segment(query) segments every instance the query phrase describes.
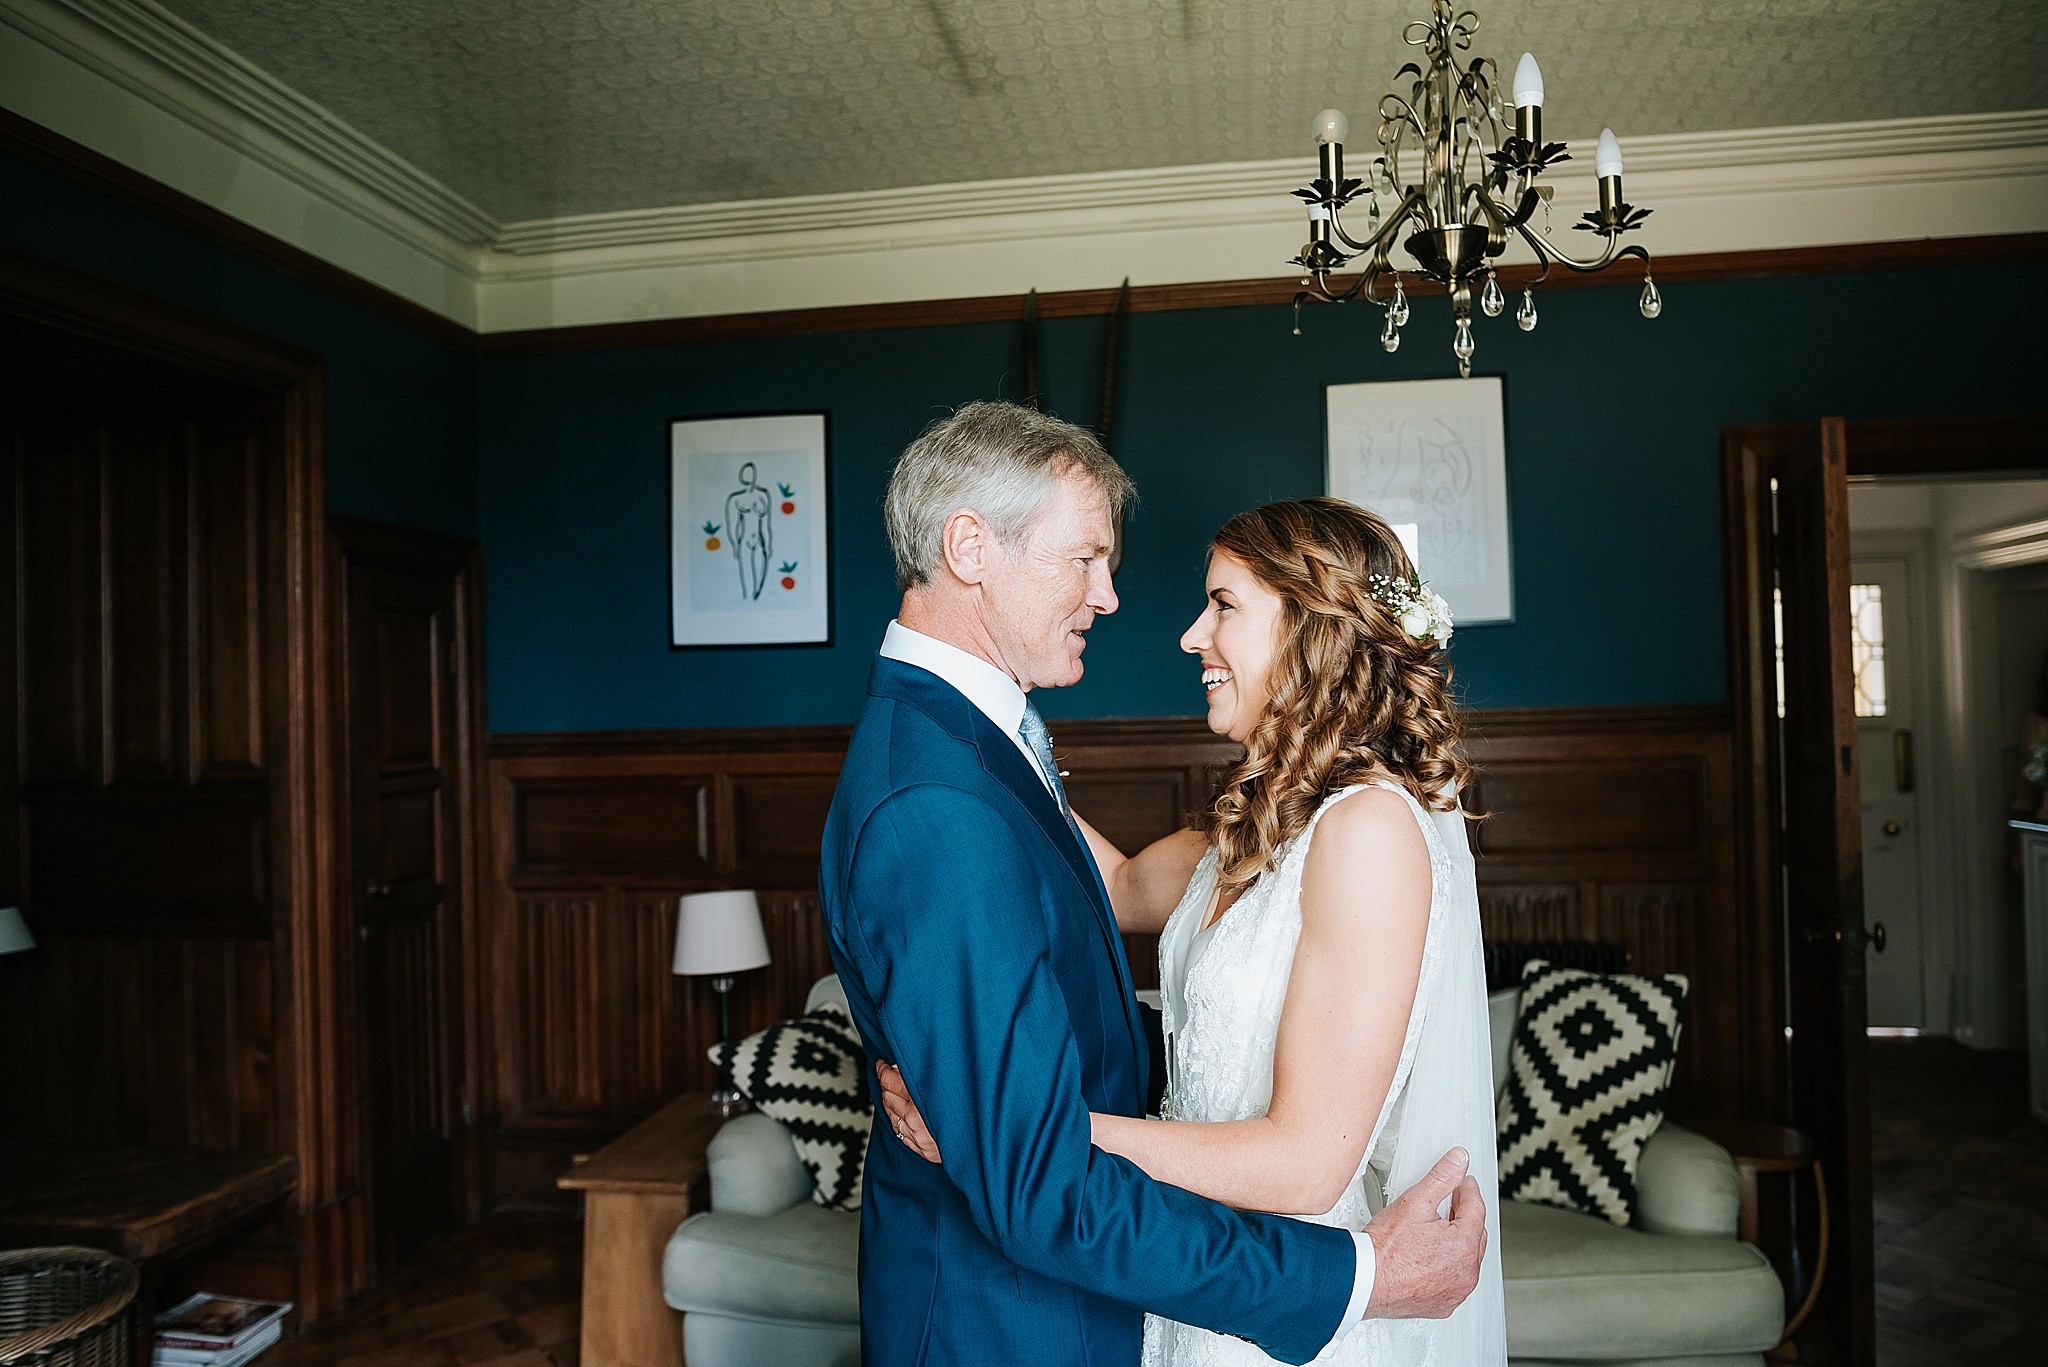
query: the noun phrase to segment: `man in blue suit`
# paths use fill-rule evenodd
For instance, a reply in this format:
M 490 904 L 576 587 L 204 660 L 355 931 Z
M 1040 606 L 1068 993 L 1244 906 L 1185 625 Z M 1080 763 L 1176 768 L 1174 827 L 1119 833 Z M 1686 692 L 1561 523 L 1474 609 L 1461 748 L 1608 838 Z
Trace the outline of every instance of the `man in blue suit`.
M 978 403 L 935 425 L 904 452 L 889 486 L 886 518 L 905 598 L 881 648 L 826 826 L 819 885 L 835 963 L 871 1056 L 899 1065 L 945 1158 L 935 1165 L 887 1139 L 869 1145 L 860 1244 L 863 1359 L 870 1367 L 1038 1362 L 1134 1367 L 1144 1311 L 1246 1338 L 1281 1360 L 1305 1363 L 1364 1316 L 1447 1315 L 1475 1285 L 1485 1230 L 1461 1196 L 1457 1220 L 1439 1220 L 1435 1206 L 1458 1185 L 1463 1165 L 1448 1161 L 1362 1234 L 1231 1209 L 1149 1178 L 1129 1161 L 1091 1147 L 1089 1111 L 1143 1115 L 1147 1049 L 1107 892 L 1068 813 L 1044 724 L 1026 691 L 1078 682 L 1086 630 L 1117 604 L 1107 568 L 1114 519 L 1133 489 L 1125 475 L 1086 431 L 1014 405 Z

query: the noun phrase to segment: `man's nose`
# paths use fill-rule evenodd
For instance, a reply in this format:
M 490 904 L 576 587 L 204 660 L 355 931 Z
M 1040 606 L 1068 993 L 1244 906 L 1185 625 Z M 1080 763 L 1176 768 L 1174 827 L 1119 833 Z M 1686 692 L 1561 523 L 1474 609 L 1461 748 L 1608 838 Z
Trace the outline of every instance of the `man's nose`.
M 1090 591 L 1087 598 L 1087 604 L 1098 616 L 1116 612 L 1119 602 L 1105 558 L 1098 558 L 1091 576 Z

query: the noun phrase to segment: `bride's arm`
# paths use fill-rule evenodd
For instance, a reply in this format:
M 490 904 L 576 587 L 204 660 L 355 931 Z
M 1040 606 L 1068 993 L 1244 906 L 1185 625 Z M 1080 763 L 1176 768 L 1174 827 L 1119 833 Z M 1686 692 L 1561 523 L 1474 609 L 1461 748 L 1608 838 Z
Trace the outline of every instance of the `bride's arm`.
M 1157 841 L 1134 856 L 1125 856 L 1076 812 L 1075 819 L 1086 839 L 1108 891 L 1120 931 L 1151 934 L 1161 930 L 1181 898 L 1207 846 L 1204 837 L 1194 831 L 1181 831 Z
M 1238 1122 L 1206 1123 L 1148 1121 L 1098 1113 L 1092 1117 L 1095 1145 L 1130 1158 L 1153 1177 L 1240 1208 L 1288 1214 L 1322 1214 L 1333 1207 L 1358 1169 L 1376 1117 L 1392 1083 L 1417 987 L 1431 895 L 1431 872 L 1425 840 L 1406 802 L 1396 793 L 1369 788 L 1332 806 L 1317 826 L 1306 860 L 1301 887 L 1302 926 L 1275 1048 L 1273 1097 L 1266 1117 Z

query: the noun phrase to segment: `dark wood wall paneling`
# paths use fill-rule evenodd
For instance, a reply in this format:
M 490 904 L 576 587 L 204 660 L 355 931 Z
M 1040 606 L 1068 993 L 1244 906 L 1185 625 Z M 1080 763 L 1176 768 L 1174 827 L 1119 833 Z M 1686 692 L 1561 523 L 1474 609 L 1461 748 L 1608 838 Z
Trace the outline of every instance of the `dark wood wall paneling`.
M 760 890 L 773 964 L 741 978 L 733 996 L 733 1030 L 743 1034 L 797 1013 L 813 980 L 832 971 L 815 895 L 819 838 L 848 733 L 844 727 L 725 731 L 507 735 L 494 738 L 489 762 L 495 867 L 490 909 L 500 1195 L 516 1203 L 555 1200 L 551 1184 L 571 1159 L 681 1090 L 714 1085 L 705 1049 L 717 1038 L 715 999 L 701 981 L 669 973 L 677 895 L 688 891 L 743 886 Z M 1736 897 L 1729 715 L 1723 707 L 1495 711 L 1472 714 L 1469 749 L 1480 770 L 1474 801 L 1491 815 L 1475 826 L 1484 928 L 1491 939 L 1612 939 L 1628 946 L 1638 971 L 1687 973 L 1694 988 L 1672 1105 L 1681 1114 L 1776 1115 L 1783 1024 L 1768 952 L 1769 932 Z M 1054 732 L 1073 803 L 1125 848 L 1168 834 L 1216 785 L 1239 751 L 1194 720 L 1060 722 Z M 1156 943 L 1125 938 L 1138 985 L 1157 984 Z
M 10 723 L 20 737 L 17 838 L 7 876 L 46 943 L 36 962 L 12 965 L 11 1038 L 39 1043 L 0 1062 L 27 1085 L 23 1103 L 0 1108 L 0 1139 L 121 1140 L 207 1147 L 277 1148 L 280 1142 L 273 1054 L 271 771 L 265 739 L 267 643 L 276 637 L 275 509 L 259 452 L 264 417 L 255 407 L 229 404 L 205 416 L 15 425 L 8 455 L 8 522 L 17 535 L 10 563 L 21 613 Z
M 297 1184 L 282 1220 L 204 1271 L 211 1285 L 290 1297 L 308 1322 L 333 1311 L 367 1286 L 375 1272 L 360 1131 L 353 923 L 338 895 L 344 883 L 336 852 L 347 831 L 327 586 L 323 377 L 317 357 L 0 245 L 0 559 L 11 581 L 0 595 L 0 673 L 8 722 L 0 734 L 0 896 L 19 898 L 39 946 L 0 963 L 0 1140 L 147 1143 L 282 1151 L 296 1158 Z

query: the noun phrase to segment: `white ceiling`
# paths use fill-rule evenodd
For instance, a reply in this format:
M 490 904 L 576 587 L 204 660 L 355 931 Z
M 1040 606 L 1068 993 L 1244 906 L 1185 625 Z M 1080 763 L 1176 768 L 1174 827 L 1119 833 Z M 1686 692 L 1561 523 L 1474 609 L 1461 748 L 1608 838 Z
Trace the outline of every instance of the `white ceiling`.
M 1401 25 L 1427 11 L 1427 0 L 531 0 L 162 0 L 168 8 L 502 220 L 1025 176 L 1309 156 L 1308 118 L 1327 103 L 1349 108 L 1358 131 L 1402 60 Z M 1474 52 L 1511 64 L 1524 48 L 1536 51 L 1548 83 L 1547 132 L 1577 139 L 1608 125 L 1629 136 L 2048 107 L 2048 4 L 2040 0 L 1477 0 L 1483 22 Z

